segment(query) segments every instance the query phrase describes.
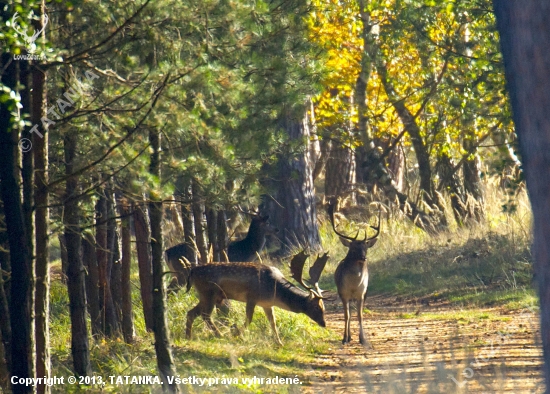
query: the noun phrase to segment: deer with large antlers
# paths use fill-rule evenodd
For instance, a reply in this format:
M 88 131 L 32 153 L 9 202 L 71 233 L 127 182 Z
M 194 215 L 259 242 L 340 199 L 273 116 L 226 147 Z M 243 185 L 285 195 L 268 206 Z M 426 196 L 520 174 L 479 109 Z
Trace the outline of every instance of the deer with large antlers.
M 362 312 L 367 291 L 368 283 L 368 272 L 366 255 L 368 249 L 374 246 L 380 231 L 380 211 L 378 219 L 378 226 L 369 226 L 377 231 L 373 237 L 367 238 L 366 230 L 364 239 L 358 240 L 359 230 L 354 238 L 347 236 L 337 231 L 334 222 L 334 214 L 335 204 L 331 203 L 328 208 L 329 217 L 334 231 L 340 238 L 343 245 L 349 248 L 346 256 L 339 264 L 336 269 L 334 276 L 338 293 L 342 301 L 344 309 L 345 326 L 342 343 L 345 344 L 351 342 L 350 323 L 350 305 L 351 301 L 356 300 L 359 325 L 359 340 L 362 345 L 366 345 L 366 341 L 363 328 L 363 317 Z
M 313 270 L 314 265 L 310 271 L 313 275 L 310 281 L 315 288 L 306 285 L 302 279 L 302 271 L 305 260 L 294 258 L 290 265 L 293 276 L 306 290 L 301 289 L 286 280 L 280 270 L 274 267 L 256 263 L 243 263 L 239 264 L 223 263 L 213 263 L 190 268 L 187 284 L 187 292 L 193 285 L 198 293 L 199 303 L 187 313 L 186 337 L 191 339 L 193 322 L 200 315 L 217 337 L 222 336 L 213 321 L 211 315 L 215 306 L 228 299 L 246 302 L 246 315 L 245 328 L 251 323 L 255 307 L 259 306 L 263 308 L 272 328 L 276 342 L 282 345 L 277 329 L 273 310 L 274 306 L 296 313 L 304 313 L 323 328 L 325 325 L 323 297 L 317 290 L 319 277 L 322 270 L 318 266 L 323 262 L 317 264 L 317 269 Z

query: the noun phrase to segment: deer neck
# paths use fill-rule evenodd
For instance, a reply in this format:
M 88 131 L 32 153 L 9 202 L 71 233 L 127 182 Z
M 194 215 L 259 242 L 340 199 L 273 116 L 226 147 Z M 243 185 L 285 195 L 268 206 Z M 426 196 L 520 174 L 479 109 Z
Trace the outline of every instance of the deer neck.
M 286 310 L 296 313 L 303 313 L 306 309 L 309 298 L 309 293 L 295 286 L 286 280 L 285 282 L 277 282 L 273 296 L 274 305 Z

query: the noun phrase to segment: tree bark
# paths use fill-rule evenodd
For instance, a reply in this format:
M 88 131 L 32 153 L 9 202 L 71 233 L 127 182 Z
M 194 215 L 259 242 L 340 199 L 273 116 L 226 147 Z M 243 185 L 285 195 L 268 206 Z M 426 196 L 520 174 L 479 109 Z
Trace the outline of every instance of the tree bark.
M 175 383 L 170 384 L 167 377 L 173 377 L 176 373 L 172 355 L 169 332 L 166 318 L 165 307 L 165 290 L 163 280 L 164 269 L 163 268 L 163 262 L 162 217 L 163 213 L 162 200 L 155 190 L 150 192 L 149 215 L 151 226 L 151 247 L 153 279 L 153 328 L 155 339 L 155 348 L 157 359 L 157 365 L 165 387 L 171 392 L 179 392 L 178 387 Z M 160 178 L 160 134 L 158 130 L 150 130 L 149 139 L 153 152 L 151 156 L 150 167 L 150 174 L 157 178 Z
M 314 182 L 319 176 L 320 176 L 325 168 L 332 149 L 332 142 L 329 136 L 325 136 L 320 143 L 320 149 L 319 156 L 315 163 L 315 165 L 312 176 Z
M 480 166 L 481 165 L 479 156 L 475 147 L 477 144 L 476 138 L 472 131 L 466 134 L 463 143 L 463 147 L 466 152 L 473 151 L 473 153 L 467 157 L 463 164 L 464 188 L 467 195 L 468 211 L 469 219 L 480 223 L 484 218 L 484 199 L 480 174 L 481 173 Z
M 281 120 L 281 125 L 287 132 L 291 141 L 301 140 L 307 148 L 302 152 L 285 154 L 279 157 L 275 170 L 275 180 L 265 184 L 274 191 L 274 198 L 265 198 L 262 204 L 261 212 L 269 214 L 271 224 L 280 231 L 279 235 L 282 243 L 280 253 L 287 254 L 294 248 L 307 248 L 311 250 L 318 250 L 322 248 L 317 221 L 315 194 L 313 183 L 313 164 L 310 159 L 310 154 L 308 141 L 310 134 L 310 121 L 306 112 L 301 118 L 295 118 L 290 113 L 286 113 Z
M 325 197 L 346 197 L 351 205 L 355 205 L 355 167 L 356 163 L 354 150 L 337 142 L 333 147 L 326 165 L 325 184 Z
M 205 231 L 205 227 L 203 224 L 203 213 L 205 209 L 200 197 L 200 189 L 199 185 L 197 181 L 193 179 L 191 183 L 192 183 L 192 207 L 194 222 L 194 226 L 196 246 L 198 250 L 199 259 L 202 264 L 208 264 L 208 248 L 206 240 Z
M 550 115 L 548 111 L 550 107 L 550 50 L 550 3 L 545 0 L 536 0 L 512 1 L 494 0 L 495 13 L 497 18 L 497 25 L 500 35 L 506 75 L 525 174 L 533 213 L 534 225 L 533 231 L 534 235 L 533 254 L 540 301 L 541 334 L 544 360 L 544 372 L 546 384 L 546 393 L 550 393 L 550 241 L 550 165 Z
M 36 283 L 35 292 L 35 329 L 36 351 L 36 375 L 40 377 L 50 377 L 49 320 L 49 294 L 50 284 L 49 261 L 49 231 L 48 222 L 49 218 L 48 199 L 49 195 L 47 186 L 48 182 L 48 133 L 43 128 L 38 127 L 43 137 L 33 133 L 33 147 L 35 174 L 35 188 L 34 192 L 35 210 L 34 218 L 35 222 L 35 277 Z M 45 72 L 36 65 L 33 68 L 33 105 L 31 123 L 41 125 L 40 118 L 46 115 L 47 106 L 45 85 L 46 79 Z M 48 393 L 52 390 L 50 386 L 41 384 L 37 386 L 37 393 Z M 41 14 L 44 15 L 45 2 L 42 0 Z M 42 17 L 39 28 L 42 28 Z
M 189 256 L 189 260 L 192 265 L 197 265 L 196 242 L 194 227 L 194 220 L 191 205 L 189 202 L 191 199 L 190 186 L 187 181 L 184 185 L 181 195 L 184 200 L 181 204 L 181 215 L 183 224 L 184 234 L 184 243 L 190 246 L 189 250 L 193 253 Z
M 114 224 L 113 233 L 113 248 L 111 251 L 111 264 L 110 287 L 113 301 L 114 313 L 118 330 L 121 331 L 122 321 L 122 276 L 121 253 L 121 241 L 116 220 L 113 219 Z
M 227 219 L 226 210 L 217 210 L 217 242 L 219 254 L 219 261 L 225 261 L 225 256 L 224 252 L 227 253 L 228 242 Z
M 110 318 L 113 319 L 112 326 L 116 328 L 115 335 L 119 336 L 121 332 L 122 316 L 122 311 L 121 304 L 122 300 L 121 283 L 121 250 L 120 239 L 116 217 L 116 200 L 114 191 L 110 188 L 106 189 L 107 203 L 107 215 L 108 219 L 107 226 L 107 238 L 109 251 L 108 272 L 108 280 L 111 296 L 113 309 Z
M 447 152 L 441 152 L 436 168 L 440 176 L 441 182 L 438 186 L 438 190 L 446 190 L 450 198 L 454 217 L 458 225 L 461 226 L 465 223 L 467 217 L 466 196 L 462 184 L 458 175 L 454 170 L 455 166 Z
M 65 238 L 67 250 L 68 262 L 67 278 L 71 323 L 71 343 L 74 371 L 78 376 L 88 376 L 92 373 L 90 361 L 88 331 L 86 321 L 85 273 L 81 258 L 81 244 L 80 211 L 77 198 L 78 190 L 78 176 L 70 176 L 74 171 L 77 146 L 77 134 L 69 131 L 64 138 L 66 175 L 67 175 L 64 204 L 64 214 L 63 219 L 65 230 Z
M 152 271 L 151 259 L 150 238 L 150 229 L 147 218 L 146 212 L 146 208 L 135 204 L 134 209 L 134 223 L 140 283 L 140 290 L 146 330 L 153 331 L 153 303 L 152 296 L 153 292 Z
M 116 317 L 115 309 L 110 285 L 112 264 L 112 246 L 114 234 L 109 234 L 108 228 L 110 207 L 108 207 L 109 201 L 106 194 L 106 189 L 100 190 L 100 196 L 96 204 L 96 251 L 98 267 L 99 281 L 99 292 L 101 323 L 101 332 L 108 337 L 118 336 L 119 332 L 118 320 Z
M 32 376 L 35 376 L 35 353 L 36 349 L 35 334 L 35 285 L 34 281 L 35 277 L 35 262 L 34 258 L 35 254 L 35 239 L 33 211 L 34 207 L 34 159 L 32 150 L 21 149 L 21 174 L 23 198 L 23 214 L 27 239 L 30 267 L 30 275 L 29 301 L 32 309 L 29 312 L 31 329 L 30 332 L 30 346 L 32 350 L 29 359 L 30 364 L 29 368 Z M 20 81 L 23 87 L 20 91 L 21 99 L 21 103 L 23 107 L 22 112 L 31 112 L 32 108 L 31 101 L 31 73 L 30 66 L 28 61 L 19 61 Z M 30 132 L 30 126 L 26 126 L 21 133 L 21 137 L 29 141 L 33 138 Z
M 131 295 L 131 284 L 130 280 L 131 268 L 131 240 L 130 217 L 130 210 L 127 199 L 122 199 L 119 205 L 119 209 L 121 216 L 121 250 L 122 254 L 121 259 L 121 296 L 122 300 L 121 304 L 122 312 L 122 331 L 125 342 L 129 344 L 133 343 L 134 339 L 133 309 Z
M 94 238 L 92 234 L 85 232 L 82 237 L 82 249 L 83 263 L 87 270 L 86 281 L 86 290 L 88 310 L 90 315 L 92 335 L 94 337 L 100 336 L 102 332 L 101 309 L 99 302 L 99 276 L 96 251 Z
M 217 231 L 218 227 L 217 224 L 217 213 L 214 209 L 210 208 L 207 211 L 207 231 L 209 243 L 208 249 L 212 251 L 212 259 L 217 262 L 220 261 L 220 252 L 218 248 Z
M 18 134 L 12 123 L 11 110 L 7 104 L 16 104 L 10 101 L 0 104 L 0 170 L 1 190 L 10 249 L 11 277 L 10 283 L 11 293 L 9 308 L 12 337 L 11 347 L 12 375 L 22 378 L 32 377 L 31 360 L 29 356 L 34 353 L 31 340 L 32 332 L 30 311 L 33 307 L 30 297 L 32 276 L 28 238 L 25 232 L 25 225 L 20 194 L 20 185 L 16 176 L 19 165 L 16 152 L 18 146 Z M 1 64 L 5 65 L 1 77 L 3 85 L 14 91 L 18 81 L 16 66 L 15 62 L 11 58 L 12 54 L 6 52 L 1 55 Z M 33 391 L 31 386 L 15 384 L 11 386 L 14 393 L 24 393 Z
M 58 236 L 58 240 L 60 249 L 60 254 L 62 270 L 62 271 L 61 279 L 64 284 L 66 281 L 67 269 L 68 265 L 68 261 L 66 243 L 64 233 L 60 233 Z

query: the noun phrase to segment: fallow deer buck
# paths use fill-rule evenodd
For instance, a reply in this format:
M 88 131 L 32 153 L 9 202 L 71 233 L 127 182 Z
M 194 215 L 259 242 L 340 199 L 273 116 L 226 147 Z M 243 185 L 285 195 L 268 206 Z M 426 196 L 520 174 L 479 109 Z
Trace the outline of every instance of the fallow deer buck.
M 325 325 L 323 297 L 313 288 L 304 284 L 301 273 L 305 260 L 294 259 L 291 263 L 291 269 L 293 276 L 307 291 L 303 290 L 289 282 L 277 268 L 257 263 L 244 263 L 240 264 L 222 263 L 215 263 L 192 267 L 190 271 L 187 286 L 187 292 L 193 285 L 198 293 L 199 303 L 187 313 L 186 337 L 191 339 L 193 322 L 200 315 L 217 337 L 222 336 L 213 321 L 211 315 L 215 306 L 220 304 L 227 299 L 246 302 L 246 315 L 245 328 L 251 323 L 255 307 L 259 306 L 263 308 L 272 328 L 276 342 L 282 345 L 277 329 L 273 310 L 274 306 L 296 313 L 304 313 L 323 328 Z M 310 281 L 318 289 L 317 284 L 321 271 L 317 269 Z
M 380 231 L 380 217 L 381 211 L 379 211 L 378 226 L 369 226 L 377 231 L 373 237 L 367 238 L 367 234 L 365 229 L 365 235 L 362 240 L 358 240 L 359 230 L 354 238 L 345 235 L 337 231 L 334 222 L 334 214 L 335 204 L 331 203 L 328 208 L 329 217 L 334 231 L 340 238 L 343 245 L 349 248 L 347 255 L 338 265 L 334 275 L 338 293 L 343 303 L 345 323 L 344 334 L 342 342 L 344 344 L 351 342 L 350 325 L 350 304 L 352 300 L 356 300 L 359 325 L 359 340 L 362 345 L 366 345 L 366 341 L 363 329 L 363 319 L 362 312 L 367 291 L 368 283 L 368 272 L 366 255 L 368 249 L 374 246 Z
M 251 215 L 252 219 L 246 236 L 244 239 L 230 243 L 228 247 L 227 258 L 228 262 L 252 262 L 257 258 L 257 254 L 261 252 L 266 242 L 266 235 L 277 233 L 277 229 L 273 228 L 269 222 L 269 215 L 263 216 L 257 213 L 242 212 Z M 170 270 L 175 274 L 176 278 L 175 286 L 169 286 L 174 289 L 185 284 L 186 267 L 182 263 L 180 259 L 183 258 L 189 260 L 190 253 L 192 246 L 182 243 L 165 250 L 167 264 Z

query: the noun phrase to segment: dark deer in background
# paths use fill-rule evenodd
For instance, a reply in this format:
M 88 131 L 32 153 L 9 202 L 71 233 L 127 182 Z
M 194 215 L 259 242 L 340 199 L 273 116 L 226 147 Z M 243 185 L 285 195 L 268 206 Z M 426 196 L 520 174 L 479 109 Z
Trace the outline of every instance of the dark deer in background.
M 297 261 L 291 262 L 291 270 L 297 281 L 305 287 L 307 292 L 289 282 L 277 268 L 257 263 L 234 264 L 230 263 L 216 263 L 203 265 L 190 268 L 187 290 L 188 292 L 193 285 L 198 293 L 199 303 L 187 313 L 186 337 L 191 339 L 193 322 L 200 315 L 217 337 L 221 336 L 220 332 L 214 323 L 211 316 L 214 307 L 227 299 L 240 301 L 246 303 L 246 314 L 245 329 L 251 322 L 256 305 L 263 308 L 272 328 L 276 342 L 281 345 L 273 311 L 274 306 L 296 313 L 304 313 L 323 328 L 325 325 L 323 297 L 313 288 L 305 285 L 301 277 L 301 273 L 305 260 Z M 318 277 L 309 279 L 317 289 Z M 321 270 L 317 269 L 319 276 Z
M 365 230 L 365 236 L 362 240 L 358 240 L 359 230 L 354 238 L 339 233 L 336 229 L 334 222 L 334 214 L 335 204 L 331 203 L 328 208 L 329 217 L 334 231 L 340 238 L 343 245 L 349 248 L 347 255 L 338 265 L 334 275 L 338 293 L 342 301 L 344 309 L 345 325 L 344 334 L 342 342 L 345 344 L 351 342 L 350 325 L 350 302 L 356 299 L 359 325 L 359 340 L 362 345 L 366 344 L 363 328 L 363 318 L 362 313 L 367 291 L 368 281 L 368 272 L 366 255 L 369 248 L 373 247 L 380 232 L 380 211 L 378 219 L 378 226 L 372 228 L 376 230 L 376 234 L 372 237 L 368 238 Z
M 257 254 L 261 252 L 265 244 L 266 239 L 266 235 L 279 232 L 269 224 L 269 215 L 262 216 L 262 215 L 253 213 L 255 214 L 250 214 L 252 217 L 251 223 L 247 235 L 243 240 L 233 242 L 229 244 L 227 253 L 228 261 L 231 262 L 251 262 L 256 260 Z
M 242 240 L 229 243 L 227 255 L 228 262 L 251 262 L 255 260 L 264 247 L 266 239 L 266 235 L 279 232 L 270 225 L 268 215 L 264 216 L 254 213 L 248 213 L 252 218 L 246 237 Z M 184 285 L 185 281 L 186 269 L 180 260 L 182 258 L 189 259 L 192 246 L 182 243 L 165 250 L 167 264 L 170 270 L 175 274 L 177 282 L 172 288 Z

